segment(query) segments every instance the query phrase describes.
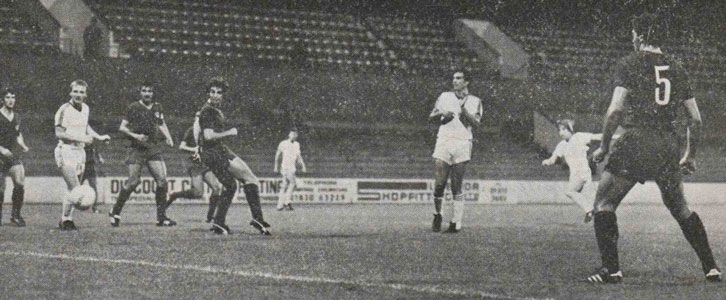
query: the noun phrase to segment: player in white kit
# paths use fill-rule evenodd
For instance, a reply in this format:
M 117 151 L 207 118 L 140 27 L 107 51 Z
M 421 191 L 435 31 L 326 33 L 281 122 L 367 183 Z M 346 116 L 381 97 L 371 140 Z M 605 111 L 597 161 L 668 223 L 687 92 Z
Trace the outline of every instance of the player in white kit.
M 550 166 L 555 164 L 558 158 L 563 159 L 570 169 L 569 183 L 566 192 L 566 196 L 572 200 L 584 210 L 585 214 L 585 223 L 592 221 L 595 188 L 592 179 L 592 173 L 587 156 L 587 152 L 591 142 L 601 140 L 602 135 L 585 132 L 574 132 L 574 120 L 565 119 L 558 121 L 559 134 L 562 139 L 553 152 L 550 158 L 542 161 L 542 166 Z
M 61 230 L 76 230 L 72 217 L 73 207 L 69 198 L 70 191 L 80 184 L 79 178 L 81 178 L 84 171 L 86 158 L 84 149 L 86 144 L 92 143 L 94 140 L 107 141 L 111 138 L 107 135 L 98 135 L 88 124 L 90 109 L 84 102 L 87 96 L 87 90 L 88 84 L 82 80 L 76 80 L 71 83 L 70 101 L 63 104 L 55 114 L 55 135 L 60 140 L 54 152 L 56 163 L 59 168 L 66 183 L 69 193 L 63 197 L 63 211 L 59 226 Z
M 279 172 L 282 176 L 282 185 L 278 199 L 277 210 L 282 210 L 285 208 L 292 210 L 291 202 L 296 184 L 296 178 L 297 164 L 301 164 L 301 170 L 304 174 L 307 170 L 301 155 L 300 145 L 297 141 L 298 134 L 296 130 L 291 130 L 287 139 L 279 143 L 275 156 L 274 172 Z
M 436 144 L 433 156 L 435 163 L 435 178 L 434 197 L 435 211 L 432 229 L 435 233 L 440 231 L 442 219 L 441 208 L 447 182 L 450 178 L 453 200 L 450 206 L 450 221 L 448 233 L 457 233 L 462 227 L 464 208 L 464 200 L 462 190 L 463 178 L 467 164 L 471 157 L 472 143 L 473 137 L 471 129 L 479 126 L 483 111 L 481 100 L 468 92 L 468 79 L 465 73 L 457 70 L 452 77 L 453 90 L 442 93 L 438 98 L 434 108 L 429 117 L 429 121 L 439 125 Z

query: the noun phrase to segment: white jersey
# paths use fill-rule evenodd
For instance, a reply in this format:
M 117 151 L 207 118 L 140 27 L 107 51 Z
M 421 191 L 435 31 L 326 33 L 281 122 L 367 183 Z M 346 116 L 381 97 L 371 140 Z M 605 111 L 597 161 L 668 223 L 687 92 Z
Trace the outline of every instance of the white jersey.
M 69 102 L 62 105 L 55 114 L 55 126 L 64 128 L 67 133 L 77 136 L 82 136 L 87 134 L 88 121 L 90 109 L 85 103 L 81 103 L 81 111 L 78 110 Z M 73 144 L 83 147 L 83 143 L 74 143 Z M 63 140 L 58 142 L 62 144 Z
M 295 141 L 291 142 L 292 141 L 286 139 L 279 143 L 277 151 L 281 153 L 282 158 L 281 163 L 281 171 L 296 171 L 296 164 L 298 156 L 301 154 L 300 146 L 299 142 Z
M 459 118 L 462 110 L 462 106 L 466 106 L 467 111 L 475 116 L 478 121 L 482 119 L 483 109 L 481 101 L 478 97 L 469 94 L 460 99 L 456 95 L 454 92 L 443 92 L 438 98 L 435 105 L 435 108 L 443 112 L 450 112 L 454 113 L 454 119 L 446 124 L 440 125 L 437 136 L 439 138 L 445 138 L 461 140 L 471 140 L 473 137 L 471 127 L 463 124 Z
M 568 141 L 563 140 L 558 144 L 553 152 L 553 156 L 563 158 L 569 167 L 572 174 L 573 173 L 591 173 L 591 172 L 587 158 L 587 152 L 593 137 L 593 133 L 577 132 L 572 135 Z

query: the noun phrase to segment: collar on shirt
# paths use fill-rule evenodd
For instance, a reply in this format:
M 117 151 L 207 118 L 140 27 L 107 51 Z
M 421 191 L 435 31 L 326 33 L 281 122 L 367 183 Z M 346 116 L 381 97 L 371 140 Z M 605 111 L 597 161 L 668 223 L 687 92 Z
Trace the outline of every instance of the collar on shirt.
M 74 108 L 79 111 L 82 111 L 82 103 L 75 102 L 75 101 L 71 99 L 70 101 L 69 101 L 73 108 Z
M 455 96 L 459 99 L 462 99 L 469 95 L 468 88 L 465 88 L 461 90 L 461 96 L 458 95 L 460 94 L 456 92 L 458 91 L 454 91 Z

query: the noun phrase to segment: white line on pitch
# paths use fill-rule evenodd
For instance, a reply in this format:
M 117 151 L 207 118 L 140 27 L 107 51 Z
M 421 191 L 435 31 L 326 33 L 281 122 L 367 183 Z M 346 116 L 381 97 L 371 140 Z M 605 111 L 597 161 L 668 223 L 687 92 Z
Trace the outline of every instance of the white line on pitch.
M 373 288 L 383 288 L 397 290 L 406 290 L 425 293 L 429 293 L 456 296 L 477 297 L 501 299 L 522 300 L 545 300 L 538 298 L 521 298 L 489 293 L 484 291 L 453 289 L 436 286 L 420 286 L 404 284 L 367 282 L 362 280 L 347 280 L 319 277 L 288 275 L 260 272 L 235 270 L 206 266 L 190 265 L 182 264 L 182 265 L 158 263 L 141 260 L 117 259 L 100 258 L 84 256 L 73 256 L 62 254 L 52 254 L 32 252 L 24 252 L 0 251 L 0 255 L 15 256 L 26 256 L 50 259 L 72 260 L 75 261 L 139 266 L 192 271 L 219 274 L 226 274 L 250 278 L 259 278 L 270 279 L 278 281 L 287 281 L 320 284 L 333 284 L 352 285 Z

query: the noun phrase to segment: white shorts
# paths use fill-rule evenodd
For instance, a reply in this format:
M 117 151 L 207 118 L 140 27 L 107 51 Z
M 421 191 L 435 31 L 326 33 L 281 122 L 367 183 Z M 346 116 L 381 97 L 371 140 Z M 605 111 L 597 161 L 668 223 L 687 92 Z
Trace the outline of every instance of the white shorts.
M 571 168 L 570 173 L 568 186 L 568 190 L 579 190 L 583 188 L 587 183 L 592 182 L 592 176 L 591 171 L 589 167 L 585 168 Z
M 451 165 L 466 162 L 470 160 L 471 156 L 472 144 L 471 140 L 452 139 L 444 138 L 438 138 L 436 144 L 432 157 L 439 159 Z
M 283 170 L 282 169 L 281 174 L 283 178 L 283 182 L 288 182 L 294 184 L 296 179 L 296 171 L 294 170 Z
M 76 146 L 60 144 L 54 149 L 54 155 L 56 164 L 59 168 L 68 167 L 72 167 L 76 169 L 77 175 L 81 175 L 84 171 L 86 158 L 86 154 L 84 149 Z

